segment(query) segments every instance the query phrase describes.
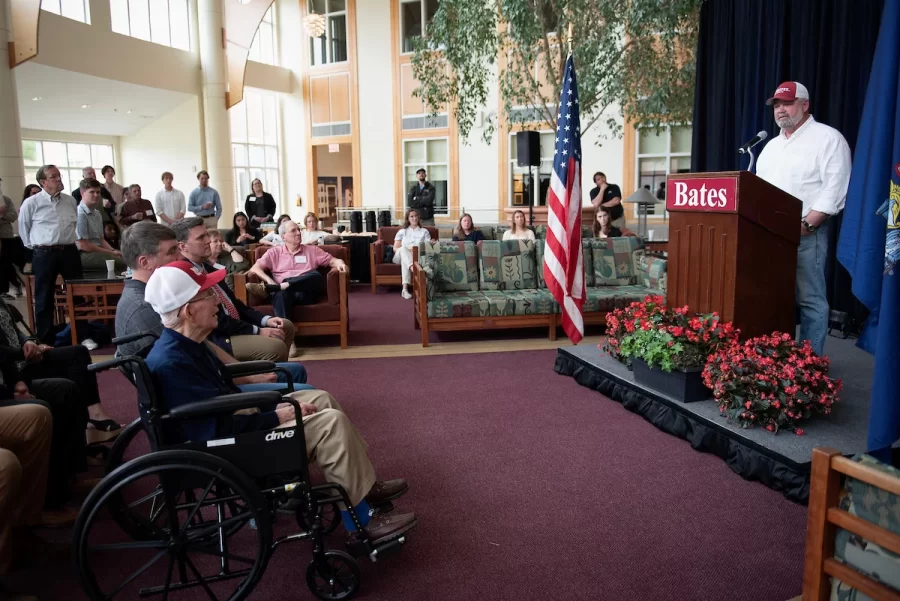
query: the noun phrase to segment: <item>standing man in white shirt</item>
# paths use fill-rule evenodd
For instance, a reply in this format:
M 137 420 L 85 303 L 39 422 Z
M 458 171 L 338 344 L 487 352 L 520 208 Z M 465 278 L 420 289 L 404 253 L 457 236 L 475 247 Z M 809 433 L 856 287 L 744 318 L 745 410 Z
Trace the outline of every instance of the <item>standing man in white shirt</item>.
M 170 225 L 184 218 L 186 205 L 184 194 L 179 190 L 173 188 L 172 184 L 174 177 L 171 172 L 167 171 L 163 173 L 161 178 L 164 185 L 163 189 L 157 192 L 154 203 L 155 209 L 158 216 L 166 225 Z
M 799 340 L 809 340 L 814 351 L 823 356 L 829 316 L 829 307 L 826 294 L 825 265 L 828 249 L 830 217 L 836 215 L 844 208 L 852 166 L 849 146 L 842 134 L 835 129 L 816 121 L 809 112 L 810 100 L 808 89 L 800 83 L 790 81 L 780 84 L 766 105 L 773 105 L 776 124 L 781 128 L 781 134 L 770 141 L 762 151 L 757 166 L 757 175 L 802 201 L 796 285 L 796 301 L 800 309 L 801 319 Z
M 126 189 L 122 186 L 114 181 L 116 173 L 115 169 L 110 165 L 106 165 L 101 169 L 101 173 L 105 180 L 102 185 L 110 194 L 115 204 L 115 216 L 117 219 L 126 200 Z
M 82 264 L 76 243 L 77 203 L 73 197 L 63 192 L 64 186 L 58 168 L 53 165 L 46 165 L 37 170 L 36 179 L 42 190 L 24 201 L 20 207 L 19 232 L 24 245 L 33 250 L 32 271 L 34 277 L 36 334 L 41 341 L 52 346 L 54 337 L 52 330 L 53 322 L 55 284 L 59 274 L 66 280 L 82 277 Z M 96 343 L 87 338 L 83 343 L 91 350 L 96 347 Z
M 221 200 L 217 191 L 208 185 L 209 175 L 207 171 L 201 170 L 197 175 L 199 186 L 190 193 L 188 205 L 188 209 L 197 216 L 203 218 L 204 226 L 208 229 L 216 229 L 222 210 Z

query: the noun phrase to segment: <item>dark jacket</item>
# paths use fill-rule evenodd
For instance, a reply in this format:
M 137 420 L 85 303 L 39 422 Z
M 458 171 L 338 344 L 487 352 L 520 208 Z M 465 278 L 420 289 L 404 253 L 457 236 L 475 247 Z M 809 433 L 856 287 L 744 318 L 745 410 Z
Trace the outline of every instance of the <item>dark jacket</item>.
M 22 346 L 26 340 L 32 340 L 38 344 L 41 342 L 35 337 L 29 337 L 22 333 L 21 328 L 17 328 L 17 335 L 20 343 L 18 348 L 11 346 L 5 334 L 0 330 L 0 370 L 3 376 L 3 382 L 0 386 L 0 399 L 13 399 L 14 387 L 17 382 L 22 381 L 31 384 L 18 368 L 17 363 L 25 360 Z M 0 310 L 8 313 L 13 324 L 24 323 L 22 316 L 14 306 L 8 304 L 0 298 Z
M 275 201 L 271 194 L 264 192 L 262 197 L 258 198 L 252 193 L 246 197 L 244 211 L 248 218 L 250 227 L 255 230 L 261 225 L 253 220 L 254 216 L 262 217 L 269 216 L 273 218 L 277 209 Z
M 245 240 L 239 244 L 236 239 L 239 237 L 240 233 L 234 229 L 228 231 L 225 236 L 225 241 L 231 246 L 244 246 L 259 242 L 263 235 L 261 231 L 253 228 L 248 223 L 247 233 L 253 236 L 252 241 Z
M 256 328 L 262 327 L 261 323 L 266 316 L 260 312 L 248 306 L 236 298 L 231 288 L 222 282 L 219 286 L 229 298 L 237 310 L 240 317 L 240 320 L 233 319 L 223 305 L 219 304 L 218 321 L 218 326 L 209 337 L 212 342 L 230 354 L 233 354 L 230 337 L 241 335 L 253 335 L 257 333 Z M 207 263 L 202 266 L 209 273 L 216 271 L 215 267 Z
M 484 240 L 484 236 L 480 229 L 475 229 L 463 238 L 459 238 L 459 233 L 455 229 L 452 237 L 452 241 L 456 242 L 463 241 L 471 241 L 476 243 L 480 241 Z
M 423 188 L 420 189 L 418 182 L 413 185 L 410 189 L 407 196 L 407 209 L 415 209 L 419 212 L 420 220 L 433 219 L 434 215 L 434 206 L 436 191 L 434 187 L 431 183 L 426 181 Z

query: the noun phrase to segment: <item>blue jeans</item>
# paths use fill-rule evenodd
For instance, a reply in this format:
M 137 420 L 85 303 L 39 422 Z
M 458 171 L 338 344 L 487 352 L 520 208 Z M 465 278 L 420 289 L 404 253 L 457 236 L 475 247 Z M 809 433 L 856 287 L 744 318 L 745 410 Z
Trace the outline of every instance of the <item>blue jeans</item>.
M 306 383 L 307 379 L 307 373 L 302 364 L 295 362 L 276 363 L 276 365 L 285 369 L 289 372 L 293 381 L 293 387 L 295 391 L 315 388 L 311 385 Z M 238 386 L 243 392 L 247 392 L 277 390 L 282 390 L 286 381 L 285 375 L 279 372 L 277 375 L 277 383 L 271 383 L 243 384 Z
M 814 352 L 822 357 L 826 338 L 829 316 L 829 308 L 826 292 L 825 265 L 828 247 L 829 223 L 827 220 L 815 233 L 801 237 L 798 253 L 796 284 L 796 302 L 800 309 L 800 320 L 799 341 L 809 340 Z

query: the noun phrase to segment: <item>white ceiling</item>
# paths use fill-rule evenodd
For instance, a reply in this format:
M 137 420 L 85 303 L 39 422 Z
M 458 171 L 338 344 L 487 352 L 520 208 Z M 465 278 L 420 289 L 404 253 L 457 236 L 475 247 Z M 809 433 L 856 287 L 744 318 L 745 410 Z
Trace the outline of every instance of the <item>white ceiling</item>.
M 59 69 L 29 61 L 19 66 L 14 70 L 22 128 L 115 136 L 131 135 L 190 99 L 192 95 L 116 81 Z

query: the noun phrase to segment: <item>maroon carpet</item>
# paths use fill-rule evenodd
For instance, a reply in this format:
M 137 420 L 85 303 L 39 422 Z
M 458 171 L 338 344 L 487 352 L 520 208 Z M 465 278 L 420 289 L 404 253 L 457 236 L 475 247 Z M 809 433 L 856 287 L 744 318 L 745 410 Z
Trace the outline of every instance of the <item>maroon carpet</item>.
M 694 452 L 686 442 L 664 434 L 619 405 L 552 372 L 555 350 L 486 355 L 468 355 L 309 362 L 310 382 L 333 393 L 370 443 L 370 454 L 382 478 L 408 477 L 412 488 L 397 507 L 417 511 L 421 521 L 405 548 L 374 563 L 362 562 L 363 586 L 359 598 L 370 601 L 549 600 L 563 599 L 784 601 L 800 593 L 806 510 L 763 486 L 740 479 L 719 458 Z M 302 580 L 310 549 L 302 543 L 279 549 L 252 599 L 312 599 Z M 69 566 L 55 565 L 50 578 L 31 573 L 28 584 L 46 599 L 79 599 Z M 121 420 L 133 415 L 134 394 L 120 375 L 103 375 L 104 404 Z M 199 591 L 170 599 L 206 599 Z M 342 538 L 335 532 L 330 547 L 340 547 Z

